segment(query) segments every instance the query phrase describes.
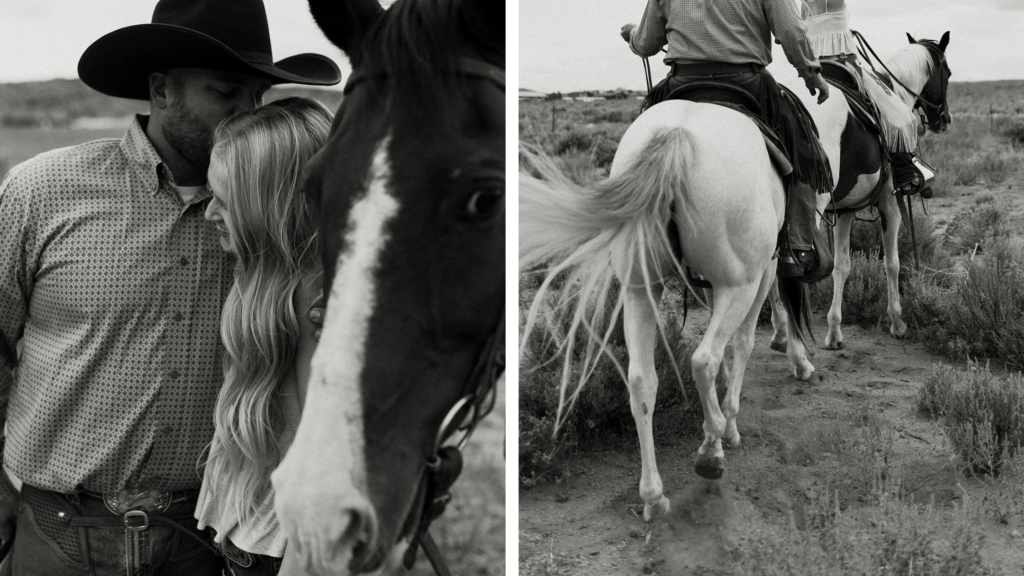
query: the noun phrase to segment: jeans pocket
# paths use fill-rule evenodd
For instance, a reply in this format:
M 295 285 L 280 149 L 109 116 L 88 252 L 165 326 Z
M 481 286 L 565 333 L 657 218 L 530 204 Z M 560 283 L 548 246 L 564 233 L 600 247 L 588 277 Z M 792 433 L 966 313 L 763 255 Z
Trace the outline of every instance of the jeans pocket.
M 252 568 L 258 559 L 256 555 L 247 552 L 236 547 L 229 539 L 225 539 L 221 549 L 227 564 L 232 570 L 232 572 L 237 574 L 239 569 L 244 569 L 240 573 L 247 574 L 251 573 L 248 569 Z
M 180 530 L 176 529 L 174 532 L 174 541 L 170 560 L 174 561 L 185 560 L 193 557 L 203 551 L 210 552 L 201 542 Z M 209 532 L 205 530 L 198 530 L 197 525 L 198 521 L 194 519 L 189 520 L 187 519 L 179 522 L 182 526 L 197 537 L 205 541 L 211 546 L 213 546 L 213 542 Z
M 24 515 L 32 530 L 51 548 L 54 555 L 69 567 L 85 571 L 91 570 L 88 558 L 88 545 L 84 528 L 69 525 L 67 521 L 78 512 L 58 494 L 38 490 L 31 487 L 24 487 L 21 495 L 23 506 L 19 516 Z M 31 535 L 18 533 L 19 537 L 31 537 Z

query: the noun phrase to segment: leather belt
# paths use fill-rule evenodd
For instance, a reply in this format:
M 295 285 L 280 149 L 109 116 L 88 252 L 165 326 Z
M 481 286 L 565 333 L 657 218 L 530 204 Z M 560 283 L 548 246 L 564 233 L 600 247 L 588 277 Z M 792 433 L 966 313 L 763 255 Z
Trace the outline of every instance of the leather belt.
M 100 494 L 84 491 L 77 494 L 67 495 L 23 484 L 22 490 L 48 494 L 58 499 L 77 503 L 84 496 L 102 501 L 108 510 L 108 515 L 94 516 L 79 514 L 67 509 L 57 511 L 57 520 L 66 525 L 82 527 L 121 527 L 131 532 L 143 532 L 151 526 L 165 526 L 183 533 L 196 541 L 215 554 L 219 554 L 218 550 L 179 522 L 194 520 L 194 506 L 182 506 L 175 510 L 170 510 L 172 504 L 186 501 L 197 494 L 197 490 L 161 493 L 157 492 L 139 491 L 159 496 L 162 501 L 155 506 L 141 506 L 149 510 L 135 509 L 123 511 L 110 508 L 113 494 Z
M 734 74 L 748 72 L 759 72 L 765 68 L 762 65 L 750 63 L 741 64 L 710 62 L 702 63 L 683 64 L 672 62 L 671 67 L 672 75 L 691 76 L 708 76 Z

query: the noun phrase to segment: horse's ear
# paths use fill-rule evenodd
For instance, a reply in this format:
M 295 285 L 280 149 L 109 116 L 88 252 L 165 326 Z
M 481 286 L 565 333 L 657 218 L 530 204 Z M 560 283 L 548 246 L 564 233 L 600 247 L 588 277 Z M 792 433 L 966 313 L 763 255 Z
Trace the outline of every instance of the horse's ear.
M 941 38 L 939 42 L 939 48 L 944 52 L 947 46 L 948 46 L 950 33 L 949 31 L 946 31 Z
M 375 21 L 383 15 L 385 9 L 375 0 L 309 0 L 310 9 L 315 21 L 330 41 L 341 49 L 352 58 L 352 52 L 358 48 L 366 32 Z
M 908 33 L 906 33 L 908 39 L 911 44 L 918 42 Z
M 490 0 L 467 0 L 464 4 L 464 21 L 471 34 L 477 42 L 503 54 L 505 45 L 505 10 L 506 4 L 505 0 L 494 1 Z

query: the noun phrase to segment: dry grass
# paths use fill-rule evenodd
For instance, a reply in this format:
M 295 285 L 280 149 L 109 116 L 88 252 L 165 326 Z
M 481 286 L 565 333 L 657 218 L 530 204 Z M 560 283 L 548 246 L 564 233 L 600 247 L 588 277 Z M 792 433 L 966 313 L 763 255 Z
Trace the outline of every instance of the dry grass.
M 934 418 L 941 418 L 948 439 L 962 463 L 964 471 L 970 474 L 990 474 L 998 477 L 1004 465 L 1024 449 L 1024 377 L 1018 374 L 1001 377 L 994 375 L 987 364 L 983 366 L 969 361 L 965 369 L 954 369 L 948 366 L 939 366 L 920 390 L 918 398 L 918 409 Z

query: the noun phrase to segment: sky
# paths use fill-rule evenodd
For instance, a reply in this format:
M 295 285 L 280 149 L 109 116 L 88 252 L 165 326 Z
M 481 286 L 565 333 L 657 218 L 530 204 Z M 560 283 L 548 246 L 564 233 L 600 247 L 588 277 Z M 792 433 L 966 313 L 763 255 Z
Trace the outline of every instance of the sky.
M 620 26 L 627 23 L 638 23 L 648 0 L 519 0 L 519 86 L 544 92 L 617 89 L 646 90 L 646 83 L 641 59 L 633 54 L 619 35 Z M 886 60 L 907 44 L 906 32 L 917 38 L 939 39 L 944 31 L 951 32 L 950 45 L 946 50 L 953 81 L 975 81 L 1024 78 L 1024 0 L 846 0 L 851 27 L 865 36 L 879 56 Z M 796 77 L 796 71 L 786 61 L 780 48 L 774 45 L 773 64 L 768 68 L 777 78 Z M 663 78 L 668 71 L 660 56 L 650 59 L 653 82 Z
M 126 26 L 151 22 L 155 0 L 0 0 L 0 83 L 46 80 L 56 78 L 77 78 L 77 64 L 82 54 L 91 43 L 105 34 Z M 305 0 L 264 0 L 268 16 L 274 60 L 305 52 L 316 52 L 332 58 L 342 69 L 343 78 L 347 78 L 351 69 L 344 54 L 326 39 L 314 22 Z M 392 0 L 383 0 L 382 5 L 390 5 Z

